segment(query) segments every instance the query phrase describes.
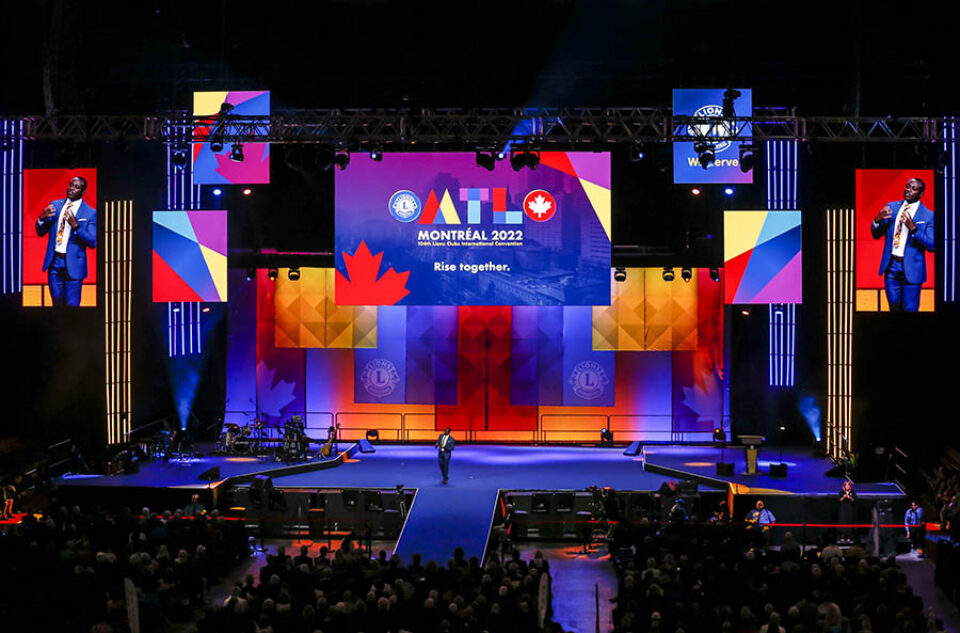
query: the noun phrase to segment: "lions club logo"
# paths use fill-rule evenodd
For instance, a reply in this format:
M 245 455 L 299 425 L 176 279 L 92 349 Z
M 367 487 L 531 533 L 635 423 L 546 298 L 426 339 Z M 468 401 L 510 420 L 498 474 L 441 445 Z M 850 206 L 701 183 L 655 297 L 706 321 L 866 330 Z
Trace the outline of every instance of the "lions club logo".
M 397 220 L 405 223 L 412 222 L 418 219 L 421 213 L 422 209 L 421 203 L 418 197 L 412 192 L 408 190 L 401 190 L 394 193 L 389 200 L 389 210 L 392 216 Z
M 380 398 L 390 395 L 395 389 L 400 380 L 398 373 L 393 363 L 385 359 L 375 359 L 370 361 L 365 365 L 360 377 L 361 383 L 366 391 L 372 396 Z
M 715 117 L 719 120 L 712 124 L 698 123 L 687 126 L 689 135 L 707 140 L 714 136 L 728 136 L 737 131 L 740 123 L 721 119 L 723 112 L 723 106 L 713 104 L 702 106 L 694 112 L 693 116 L 698 118 Z M 732 143 L 730 139 L 714 142 L 715 153 L 721 153 L 730 147 Z
M 606 386 L 610 383 L 603 366 L 590 360 L 577 364 L 572 372 L 568 381 L 572 386 L 574 393 L 579 397 L 586 400 L 592 400 L 598 398 L 604 394 Z

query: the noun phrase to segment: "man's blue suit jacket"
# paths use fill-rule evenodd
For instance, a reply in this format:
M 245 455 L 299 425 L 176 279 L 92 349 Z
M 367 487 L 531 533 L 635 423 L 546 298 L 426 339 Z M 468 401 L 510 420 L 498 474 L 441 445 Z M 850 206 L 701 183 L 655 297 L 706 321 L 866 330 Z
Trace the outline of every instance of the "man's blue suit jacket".
M 81 203 L 75 215 L 78 222 L 78 227 L 71 231 L 67 246 L 65 259 L 67 272 L 71 279 L 81 280 L 86 278 L 88 273 L 86 248 L 96 248 L 97 224 L 96 210 L 81 199 Z M 60 214 L 66 199 L 52 201 L 56 213 L 45 220 L 38 223 L 36 227 L 38 237 L 49 233 L 48 243 L 42 270 L 46 271 L 53 261 L 56 243 L 56 229 Z
M 934 251 L 934 213 L 920 202 L 913 218 L 918 230 L 912 234 L 904 230 L 907 240 L 904 251 L 903 262 L 905 275 L 908 282 L 915 284 L 926 282 L 926 268 L 925 251 Z M 903 203 L 902 201 L 890 202 L 886 204 L 892 211 L 891 217 L 875 226 L 871 225 L 871 231 L 875 240 L 885 235 L 885 241 L 878 274 L 884 275 L 889 264 L 891 256 L 895 230 L 895 220 Z

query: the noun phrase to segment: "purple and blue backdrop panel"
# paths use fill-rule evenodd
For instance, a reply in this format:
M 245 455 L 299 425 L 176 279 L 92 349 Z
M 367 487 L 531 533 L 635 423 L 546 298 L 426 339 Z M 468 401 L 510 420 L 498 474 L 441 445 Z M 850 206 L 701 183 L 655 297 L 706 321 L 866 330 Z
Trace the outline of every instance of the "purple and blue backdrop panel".
M 512 405 L 531 405 L 535 406 L 539 404 L 539 349 L 538 306 L 517 306 L 512 309 L 511 328 L 511 351 L 510 355 L 511 369 L 511 384 L 510 389 Z
M 610 165 L 607 153 L 543 152 L 539 169 L 517 171 L 501 168 L 491 172 L 477 166 L 474 153 L 385 154 L 381 162 L 363 161 L 336 173 L 336 300 L 339 305 L 600 305 L 609 304 Z
M 306 348 L 305 353 L 305 366 L 306 378 L 305 395 L 308 408 L 306 420 L 309 428 L 326 429 L 334 420 L 335 412 L 353 410 L 354 394 L 352 382 L 345 378 L 353 375 L 355 349 L 315 348 Z
M 800 211 L 724 211 L 724 252 L 725 304 L 749 304 L 802 303 L 802 228 Z
M 379 308 L 378 321 L 378 336 L 377 347 L 373 349 L 356 349 L 354 359 L 354 400 L 358 403 L 382 403 L 401 404 L 406 403 L 405 385 L 407 348 L 406 327 L 406 306 L 384 306 Z
M 227 211 L 153 211 L 153 243 L 152 262 L 154 302 L 225 302 L 227 298 Z
M 275 343 L 275 325 L 274 321 L 275 307 L 274 290 L 276 285 L 267 278 L 267 270 L 257 270 L 258 288 L 257 329 L 257 397 L 258 409 L 266 421 L 273 422 L 294 414 L 303 414 L 306 408 L 305 393 L 305 350 L 301 348 L 276 348 Z
M 694 124 L 687 126 L 685 131 L 691 138 L 691 142 L 674 142 L 674 184 L 741 183 L 753 183 L 752 169 L 745 174 L 740 168 L 739 157 L 740 141 L 720 140 L 710 138 L 737 132 L 743 136 L 751 136 L 751 123 L 736 121 L 727 121 L 722 118 L 724 89 L 674 89 L 673 94 L 673 116 L 716 117 L 716 122 Z M 739 89 L 742 95 L 733 102 L 735 117 L 752 117 L 752 91 L 748 89 Z M 705 169 L 700 164 L 693 139 L 701 139 L 713 145 L 716 160 Z
M 723 379 L 707 350 L 702 349 L 692 352 L 674 352 L 672 356 L 673 398 L 673 416 L 676 430 L 687 433 L 694 432 L 710 433 L 715 428 L 719 427 L 723 418 L 724 398 L 724 386 Z
M 225 405 L 224 423 L 246 424 L 251 421 L 257 409 L 256 395 L 257 291 L 257 281 L 246 281 L 246 274 L 244 270 L 231 269 L 228 274 L 228 287 L 230 291 L 227 320 L 228 332 Z
M 451 306 L 407 306 L 406 311 L 406 353 L 406 404 L 417 404 L 455 405 L 457 401 L 458 359 L 458 309 Z
M 582 406 L 615 406 L 615 352 L 596 351 L 592 350 L 592 309 L 588 306 L 572 306 L 563 308 L 563 334 L 562 338 L 563 352 L 563 405 Z
M 269 143 L 242 143 L 243 161 L 231 160 L 232 143 L 224 141 L 222 150 L 214 153 L 209 142 L 193 144 L 193 183 L 200 185 L 266 184 L 270 181 L 269 158 Z M 197 126 L 197 133 L 216 135 L 218 130 L 228 134 L 237 133 L 236 127 L 217 118 L 223 103 L 233 106 L 228 116 L 270 116 L 270 91 L 217 91 L 213 92 L 194 92 L 193 97 L 193 116 L 204 117 L 203 124 Z

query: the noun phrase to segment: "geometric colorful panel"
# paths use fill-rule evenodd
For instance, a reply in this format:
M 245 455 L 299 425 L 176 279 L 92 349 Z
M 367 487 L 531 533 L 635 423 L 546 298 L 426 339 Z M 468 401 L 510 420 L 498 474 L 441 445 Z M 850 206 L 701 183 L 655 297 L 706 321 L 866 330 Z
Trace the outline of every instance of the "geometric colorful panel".
M 626 268 L 626 281 L 621 282 L 611 281 L 611 306 L 593 306 L 593 349 L 597 351 L 682 351 L 696 349 L 698 338 L 698 289 L 697 274 L 689 283 L 678 279 L 672 282 L 663 281 L 661 268 Z
M 724 217 L 725 304 L 751 304 L 802 303 L 802 251 L 801 242 L 802 228 L 800 211 L 725 211 Z
M 301 268 L 300 280 L 290 281 L 286 269 L 281 269 L 275 282 L 274 305 L 275 346 L 288 348 L 377 348 L 377 306 L 337 306 L 334 301 L 335 276 L 333 268 Z
M 270 181 L 269 160 L 269 143 L 248 143 L 238 144 L 242 149 L 243 160 L 238 161 L 231 159 L 234 143 L 224 142 L 220 151 L 214 152 L 209 142 L 192 144 L 193 170 L 194 184 L 266 184 Z M 194 92 L 193 116 L 204 117 L 196 128 L 197 134 L 215 136 L 218 130 L 228 135 L 240 132 L 234 125 L 216 121 L 223 104 L 230 104 L 229 115 L 239 117 L 266 116 L 270 114 L 270 91 L 217 91 L 213 92 Z
M 227 302 L 227 211 L 153 211 L 153 247 L 152 258 L 154 302 Z

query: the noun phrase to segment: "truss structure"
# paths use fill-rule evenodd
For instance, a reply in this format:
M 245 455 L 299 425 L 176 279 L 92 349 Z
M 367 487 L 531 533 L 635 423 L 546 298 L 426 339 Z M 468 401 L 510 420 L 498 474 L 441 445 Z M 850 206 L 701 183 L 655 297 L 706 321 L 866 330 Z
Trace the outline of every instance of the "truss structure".
M 800 116 L 785 108 L 756 109 L 753 117 L 738 118 L 673 116 L 669 109 L 636 107 L 610 108 L 581 108 L 423 109 L 343 109 L 278 111 L 263 117 L 225 115 L 220 118 L 194 117 L 186 112 L 172 112 L 157 116 L 75 115 L 34 116 L 6 118 L 25 123 L 22 138 L 28 140 L 85 142 L 146 140 L 171 143 L 219 141 L 227 143 L 318 143 L 345 149 L 376 146 L 383 148 L 467 150 L 500 148 L 508 142 L 531 147 L 602 148 L 618 144 L 636 144 L 735 140 L 749 143 L 770 140 L 863 143 L 929 143 L 946 141 L 944 117 L 842 117 Z

